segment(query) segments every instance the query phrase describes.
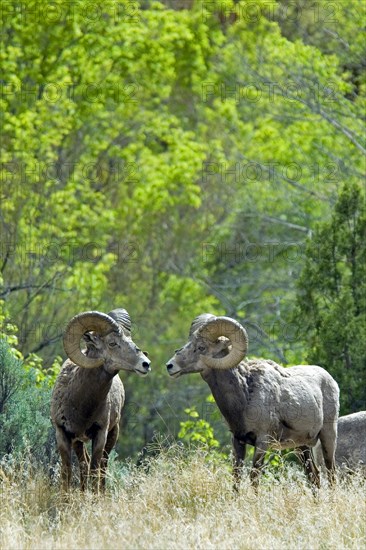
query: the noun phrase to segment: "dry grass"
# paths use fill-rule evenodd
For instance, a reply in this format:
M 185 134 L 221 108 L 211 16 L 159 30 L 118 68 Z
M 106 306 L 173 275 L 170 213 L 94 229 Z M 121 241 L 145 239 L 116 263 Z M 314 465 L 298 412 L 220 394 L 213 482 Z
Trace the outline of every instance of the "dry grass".
M 115 462 L 111 469 L 110 488 L 105 496 L 96 497 L 89 493 L 83 494 L 75 490 L 66 498 L 60 496 L 57 485 L 51 485 L 48 479 L 39 473 L 31 476 L 25 470 L 13 472 L 0 476 L 1 503 L 0 520 L 0 549 L 73 549 L 77 548 L 104 549 L 235 549 L 319 549 L 366 548 L 366 530 L 365 481 L 355 475 L 348 483 L 340 482 L 335 490 L 324 487 L 315 498 L 301 476 L 290 467 L 283 472 L 286 479 L 277 480 L 269 475 L 263 479 L 257 497 L 245 479 L 239 496 L 235 496 L 231 489 L 231 478 L 226 463 L 209 464 L 199 452 L 187 456 L 176 447 L 154 459 L 146 469 L 130 467 L 123 470 Z

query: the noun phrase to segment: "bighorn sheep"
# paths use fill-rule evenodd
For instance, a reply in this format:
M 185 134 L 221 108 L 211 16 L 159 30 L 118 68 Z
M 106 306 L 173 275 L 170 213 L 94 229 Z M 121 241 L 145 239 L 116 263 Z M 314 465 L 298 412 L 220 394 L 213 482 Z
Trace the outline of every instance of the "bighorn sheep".
M 361 411 L 338 418 L 338 429 L 337 444 L 335 452 L 335 462 L 338 467 L 349 470 L 355 470 L 360 469 L 366 476 L 366 411 Z M 314 454 L 316 462 L 319 466 L 324 466 L 320 442 L 314 447 Z
M 178 377 L 188 373 L 199 372 L 210 388 L 214 398 L 231 431 L 234 457 L 234 488 L 238 489 L 247 444 L 253 445 L 255 449 L 250 477 L 253 487 L 257 487 L 266 451 L 270 448 L 297 448 L 309 480 L 319 488 L 320 483 L 319 472 L 314 463 L 311 449 L 320 438 L 330 482 L 334 482 L 334 455 L 337 433 L 337 423 L 339 404 L 339 392 L 337 383 L 325 370 L 317 366 L 296 366 L 285 368 L 270 360 L 258 359 L 242 361 L 247 352 L 248 340 L 246 331 L 239 323 L 228 317 L 218 317 L 208 314 L 202 314 L 195 319 L 191 326 L 188 343 L 176 352 L 166 365 L 170 377 Z
M 150 369 L 150 360 L 133 342 L 130 335 L 131 325 L 129 314 L 123 309 L 116 309 L 108 314 L 92 311 L 81 313 L 72 318 L 66 328 L 64 336 L 64 348 L 69 358 L 65 362 L 56 380 L 51 399 L 51 418 L 56 430 L 56 439 L 62 462 L 62 485 L 64 489 L 69 488 L 71 477 L 71 456 L 73 448 L 79 461 L 81 490 L 85 490 L 90 468 L 95 490 L 104 489 L 108 457 L 118 438 L 121 413 L 125 401 L 124 387 L 118 375 L 119 370 L 133 371 L 141 375 L 146 375 Z M 88 440 L 92 440 L 92 454 L 90 459 L 84 444 Z M 81 338 L 86 343 L 85 355 L 80 349 Z

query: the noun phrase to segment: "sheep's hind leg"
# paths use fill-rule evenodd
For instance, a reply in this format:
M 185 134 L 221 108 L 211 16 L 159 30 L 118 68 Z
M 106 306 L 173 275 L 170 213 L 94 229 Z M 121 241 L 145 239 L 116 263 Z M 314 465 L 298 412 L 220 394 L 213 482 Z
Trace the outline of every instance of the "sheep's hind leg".
M 106 474 L 108 463 L 108 459 L 110 453 L 114 447 L 118 439 L 119 431 L 119 425 L 117 424 L 108 432 L 107 439 L 103 453 L 103 456 L 101 462 L 101 477 L 100 482 L 101 490 L 105 492 L 106 478 Z
M 70 485 L 72 472 L 71 461 L 71 441 L 62 427 L 56 427 L 56 439 L 58 450 L 61 456 L 61 471 L 62 488 L 65 492 L 69 489 Z
M 299 449 L 299 458 L 304 467 L 305 473 L 310 482 L 313 487 L 320 488 L 320 481 L 319 470 L 315 464 L 311 448 L 307 446 L 300 446 Z
M 107 438 L 107 431 L 103 429 L 99 429 L 92 440 L 92 454 L 91 459 L 90 474 L 92 479 L 93 487 L 94 491 L 98 494 L 100 486 L 101 463 Z
M 337 425 L 330 426 L 328 423 L 326 430 L 322 429 L 319 436 L 321 443 L 324 459 L 325 465 L 327 470 L 327 474 L 330 485 L 334 485 L 336 480 L 335 475 L 335 454 L 337 435 Z
M 79 462 L 80 474 L 80 482 L 81 490 L 84 492 L 87 486 L 87 481 L 89 473 L 89 469 L 90 459 L 87 451 L 82 441 L 75 441 L 73 444 L 73 448 L 77 456 Z
M 258 442 L 254 452 L 252 469 L 250 473 L 250 479 L 256 493 L 257 492 L 259 481 L 259 477 L 263 468 L 263 464 L 268 445 L 265 443 L 258 444 Z

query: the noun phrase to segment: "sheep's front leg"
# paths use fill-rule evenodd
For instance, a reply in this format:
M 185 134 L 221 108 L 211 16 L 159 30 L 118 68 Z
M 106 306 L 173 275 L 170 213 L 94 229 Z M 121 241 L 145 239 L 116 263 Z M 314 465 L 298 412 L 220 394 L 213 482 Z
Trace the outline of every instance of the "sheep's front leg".
M 232 440 L 233 450 L 233 474 L 234 482 L 233 487 L 235 491 L 239 491 L 240 481 L 242 476 L 243 464 L 245 458 L 246 452 L 246 445 L 239 439 L 233 436 Z
M 263 464 L 268 445 L 264 442 L 257 443 L 254 452 L 252 468 L 250 474 L 250 480 L 256 492 L 258 487 L 259 481 L 259 477 L 263 468 Z
M 58 450 L 61 456 L 61 470 L 62 490 L 67 491 L 70 486 L 72 470 L 71 463 L 71 440 L 66 433 L 62 427 L 56 426 L 56 439 Z
M 92 441 L 92 451 L 90 473 L 92 478 L 93 488 L 95 492 L 99 492 L 100 477 L 100 473 L 101 463 L 106 443 L 107 437 L 107 429 L 99 429 L 95 435 Z

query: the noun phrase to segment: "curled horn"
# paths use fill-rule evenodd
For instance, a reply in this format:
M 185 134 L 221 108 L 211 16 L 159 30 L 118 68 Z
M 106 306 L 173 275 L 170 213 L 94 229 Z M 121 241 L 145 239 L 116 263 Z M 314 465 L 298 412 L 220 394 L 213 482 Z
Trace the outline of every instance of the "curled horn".
M 221 358 L 213 358 L 202 355 L 201 358 L 206 365 L 211 368 L 224 370 L 236 367 L 245 356 L 248 348 L 248 337 L 246 332 L 240 323 L 230 318 L 223 316 L 219 317 L 215 317 L 203 325 L 199 330 L 199 334 L 204 338 L 214 343 L 219 337 L 225 337 L 229 339 L 231 346 L 229 354 Z
M 91 358 L 83 354 L 80 348 L 80 341 L 86 332 L 94 331 L 102 337 L 114 331 L 120 333 L 120 328 L 117 322 L 110 316 L 100 312 L 94 311 L 89 311 L 78 314 L 71 319 L 66 328 L 63 340 L 64 349 L 69 358 L 77 365 L 84 368 L 94 368 L 100 366 L 104 362 L 103 358 Z
M 129 337 L 131 334 L 131 320 L 127 310 L 126 310 L 122 308 L 118 308 L 109 312 L 108 315 L 109 316 L 117 322 L 124 332 L 126 332 Z

